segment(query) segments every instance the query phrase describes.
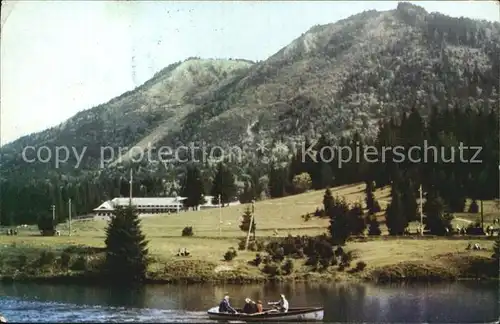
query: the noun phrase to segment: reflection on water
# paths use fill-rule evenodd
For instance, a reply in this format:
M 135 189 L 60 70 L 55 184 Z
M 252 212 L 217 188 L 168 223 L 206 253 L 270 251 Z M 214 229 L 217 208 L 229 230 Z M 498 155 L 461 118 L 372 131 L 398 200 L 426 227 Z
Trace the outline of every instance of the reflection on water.
M 499 295 L 497 283 L 470 282 L 438 285 L 401 285 L 379 286 L 363 284 L 305 284 L 231 285 L 214 286 L 210 285 L 166 285 L 148 286 L 140 290 L 124 289 L 109 289 L 97 287 L 46 285 L 30 283 L 0 284 L 0 310 L 9 321 L 38 322 L 80 322 L 84 321 L 111 322 L 129 321 L 140 322 L 179 322 L 206 321 L 205 311 L 216 304 L 225 294 L 229 294 L 233 305 L 241 307 L 245 298 L 260 299 L 266 302 L 279 299 L 279 293 L 284 293 L 290 301 L 291 306 L 325 306 L 325 322 L 413 322 L 458 323 L 494 321 L 499 318 L 498 299 Z

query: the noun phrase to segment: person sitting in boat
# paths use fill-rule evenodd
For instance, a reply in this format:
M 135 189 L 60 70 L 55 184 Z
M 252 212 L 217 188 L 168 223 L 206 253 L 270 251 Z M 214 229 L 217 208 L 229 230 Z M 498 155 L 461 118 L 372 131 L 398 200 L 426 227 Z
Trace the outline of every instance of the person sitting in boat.
M 263 311 L 263 305 L 261 300 L 258 300 L 256 304 L 257 312 L 258 313 L 262 313 Z
M 219 305 L 219 313 L 237 313 L 237 311 L 230 305 L 229 301 L 229 297 L 230 296 L 226 295 Z
M 277 305 L 280 312 L 284 312 L 284 313 L 288 312 L 289 304 L 287 300 L 286 299 L 284 294 L 281 294 L 280 297 L 280 301 L 276 302 L 271 302 L 267 304 L 272 305 Z
M 250 314 L 258 313 L 257 312 L 257 307 L 256 303 L 249 298 L 246 298 L 245 300 L 245 304 L 243 308 L 243 313 Z

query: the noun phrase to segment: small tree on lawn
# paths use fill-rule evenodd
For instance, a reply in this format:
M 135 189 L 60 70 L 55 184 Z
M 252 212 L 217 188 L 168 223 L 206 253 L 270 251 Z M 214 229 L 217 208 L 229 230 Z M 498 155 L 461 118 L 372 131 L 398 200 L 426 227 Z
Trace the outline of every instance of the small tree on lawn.
M 308 172 L 304 172 L 294 176 L 292 182 L 294 189 L 296 193 L 302 193 L 310 189 L 312 185 L 312 181 L 311 177 Z
M 333 244 L 341 245 L 345 244 L 346 241 L 350 234 L 349 221 L 348 217 L 349 208 L 345 200 L 341 200 L 337 198 L 334 201 L 333 206 L 329 208 L 328 215 L 330 218 L 330 222 L 329 231 Z
M 254 218 L 252 221 L 252 212 L 251 207 L 248 206 L 245 210 L 243 215 L 242 217 L 242 221 L 239 227 L 243 232 L 248 233 L 250 226 L 250 222 L 252 222 L 252 227 L 250 231 L 252 234 L 255 241 L 255 236 L 256 224 Z
M 423 210 L 426 215 L 424 222 L 427 230 L 428 229 L 432 235 L 446 235 L 446 229 L 451 230 L 451 223 L 453 216 L 446 212 L 446 206 L 443 199 L 433 192 L 429 192 L 427 196 L 426 201 L 423 207 Z
M 361 204 L 357 203 L 349 210 L 348 217 L 349 217 L 349 221 L 350 233 L 353 235 L 363 235 L 366 228 L 366 225 L 364 217 L 363 210 Z
M 140 220 L 137 212 L 132 205 L 125 207 L 117 206 L 106 230 L 107 237 L 105 241 L 106 247 L 106 252 L 105 269 L 110 280 L 115 283 L 128 284 L 140 283 L 146 278 L 148 250 L 147 248 L 148 242 L 142 232 L 140 225 Z
M 373 181 L 366 181 L 366 185 L 365 192 L 366 195 L 365 200 L 369 215 L 376 214 L 374 213 L 380 212 L 381 209 L 379 204 L 376 200 L 373 192 L 374 190 L 374 186 Z
M 369 216 L 368 225 L 368 235 L 373 236 L 381 235 L 381 231 L 380 228 L 379 223 L 375 215 L 371 215 Z
M 54 221 L 51 216 L 45 215 L 43 215 L 38 218 L 38 228 L 44 236 L 51 236 L 55 234 L 55 228 L 56 226 Z
M 388 228 L 390 235 L 403 235 L 404 231 L 408 224 L 408 222 L 403 212 L 401 198 L 399 192 L 395 191 L 392 195 L 392 199 L 390 204 L 386 210 L 386 224 Z
M 324 212 L 326 216 L 330 216 L 331 210 L 333 209 L 335 201 L 330 189 L 328 188 L 327 188 L 324 195 L 323 200 Z

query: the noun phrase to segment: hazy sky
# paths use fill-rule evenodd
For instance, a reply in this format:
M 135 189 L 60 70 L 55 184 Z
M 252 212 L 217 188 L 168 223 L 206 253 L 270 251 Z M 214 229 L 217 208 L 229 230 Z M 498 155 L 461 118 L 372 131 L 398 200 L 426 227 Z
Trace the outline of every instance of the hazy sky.
M 24 135 L 54 126 L 84 109 L 90 108 L 134 88 L 147 80 L 156 72 L 171 63 L 195 56 L 206 58 L 244 58 L 252 60 L 263 60 L 291 42 L 314 25 L 334 22 L 365 10 L 389 10 L 397 7 L 397 2 L 386 1 L 382 2 L 365 1 L 327 2 L 182 2 L 160 1 L 156 2 L 72 1 L 24 1 L 10 2 L 10 7 L 2 7 L 1 56 L 1 90 L 0 141 L 4 144 Z M 493 1 L 419 2 L 428 12 L 437 11 L 455 17 L 461 16 L 499 21 L 499 6 Z

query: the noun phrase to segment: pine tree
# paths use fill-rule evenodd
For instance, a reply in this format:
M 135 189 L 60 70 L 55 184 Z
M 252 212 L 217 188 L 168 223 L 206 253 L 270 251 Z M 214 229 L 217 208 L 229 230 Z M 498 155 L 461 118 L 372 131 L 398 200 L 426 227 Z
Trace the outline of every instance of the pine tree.
M 247 180 L 244 184 L 244 186 L 243 190 L 240 195 L 239 199 L 240 203 L 244 204 L 245 203 L 249 203 L 253 200 L 255 199 L 253 188 L 251 186 Z
M 330 219 L 330 223 L 329 230 L 330 234 L 333 244 L 344 245 L 350 234 L 349 221 L 348 214 L 349 212 L 349 208 L 345 200 L 341 200 L 337 198 L 329 209 L 328 215 Z
M 245 210 L 243 216 L 242 214 L 242 219 L 241 223 L 239 227 L 243 232 L 248 233 L 250 226 L 251 221 L 252 223 L 252 227 L 250 231 L 254 237 L 255 240 L 255 236 L 256 226 L 255 219 L 252 220 L 252 211 L 250 206 L 248 206 Z
M 430 231 L 431 235 L 446 235 L 446 229 L 451 230 L 451 221 L 454 217 L 446 212 L 446 206 L 442 198 L 438 194 L 433 191 L 427 193 L 426 201 L 423 207 L 423 211 L 426 216 L 424 220 L 425 228 Z
M 215 177 L 214 178 L 212 186 L 211 194 L 214 198 L 214 203 L 219 203 L 218 200 L 219 194 L 221 198 L 221 203 L 224 204 L 231 202 L 235 198 L 237 189 L 234 176 L 230 169 L 221 162 L 218 165 Z
M 409 221 L 413 221 L 417 220 L 417 212 L 418 206 L 415 193 L 415 189 L 413 186 L 411 179 L 405 177 L 399 180 L 398 179 L 399 183 L 395 184 L 400 188 L 402 208 L 402 212 L 404 217 Z
M 192 165 L 187 167 L 183 185 L 181 189 L 180 195 L 187 198 L 184 201 L 184 207 L 198 207 L 206 202 L 204 198 L 205 191 L 204 188 L 203 181 L 200 170 L 196 166 Z
M 334 198 L 332 195 L 330 188 L 327 188 L 324 195 L 323 200 L 324 211 L 325 215 L 330 216 L 335 203 Z
M 373 182 L 371 181 L 366 181 L 365 194 L 366 195 L 365 200 L 366 205 L 368 210 L 368 214 L 371 215 L 376 214 L 374 213 L 380 212 L 380 206 L 378 202 L 376 200 L 373 192 L 374 188 Z
M 368 224 L 369 228 L 368 229 L 368 235 L 373 236 L 381 235 L 381 231 L 379 225 L 379 223 L 375 215 L 370 215 L 372 216 L 369 216 Z
M 391 192 L 391 202 L 386 211 L 386 224 L 388 228 L 390 235 L 403 235 L 405 230 L 408 225 L 407 219 L 403 213 L 403 208 L 400 194 L 397 187 L 393 185 Z
M 363 210 L 361 204 L 357 203 L 349 210 L 348 214 L 349 226 L 349 231 L 351 235 L 363 235 L 366 228 L 366 225 L 364 217 Z
M 148 262 L 148 251 L 147 247 L 148 243 L 141 229 L 140 222 L 137 211 L 131 206 L 124 207 L 118 206 L 115 209 L 114 214 L 106 230 L 106 237 L 105 241 L 106 247 L 106 253 L 105 268 L 109 280 L 119 284 L 130 284 L 139 283 L 145 280 Z
M 275 198 L 284 197 L 286 194 L 285 187 L 286 189 L 286 170 L 275 165 L 271 164 L 270 168 L 269 179 L 269 187 L 270 197 Z

